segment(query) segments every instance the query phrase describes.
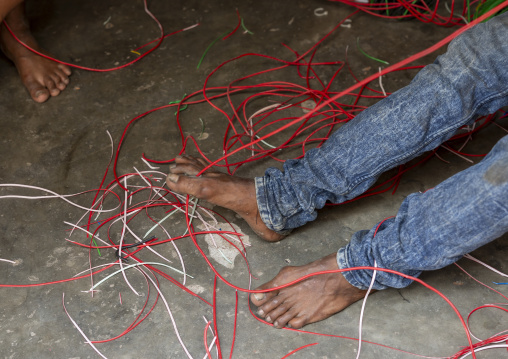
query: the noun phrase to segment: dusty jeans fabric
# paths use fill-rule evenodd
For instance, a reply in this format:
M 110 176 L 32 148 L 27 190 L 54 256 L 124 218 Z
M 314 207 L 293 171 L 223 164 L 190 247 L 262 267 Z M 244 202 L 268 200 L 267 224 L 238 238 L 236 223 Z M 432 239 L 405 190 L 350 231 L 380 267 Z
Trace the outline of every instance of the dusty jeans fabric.
M 409 85 L 362 112 L 332 135 L 321 148 L 308 151 L 303 160 L 286 160 L 283 172 L 273 168 L 267 170 L 264 177 L 256 178 L 257 201 L 262 221 L 273 230 L 283 235 L 317 217 L 316 209 L 322 208 L 326 202 L 341 203 L 360 195 L 373 185 L 380 174 L 435 148 L 448 139 L 463 125 L 471 124 L 477 117 L 491 113 L 508 104 L 508 12 L 468 30 L 451 42 L 446 53 L 420 71 Z M 464 254 L 508 232 L 508 137 L 504 137 L 480 163 L 452 177 L 424 194 L 419 193 L 407 196 L 396 217 L 384 222 L 374 239 L 374 230 L 357 232 L 346 247 L 340 249 L 337 257 L 340 268 L 377 265 L 417 276 L 421 271 L 441 268 L 456 261 Z M 411 282 L 397 275 L 378 273 L 374 288 L 405 287 Z M 350 283 L 364 289 L 370 284 L 371 271 L 351 271 L 343 274 Z

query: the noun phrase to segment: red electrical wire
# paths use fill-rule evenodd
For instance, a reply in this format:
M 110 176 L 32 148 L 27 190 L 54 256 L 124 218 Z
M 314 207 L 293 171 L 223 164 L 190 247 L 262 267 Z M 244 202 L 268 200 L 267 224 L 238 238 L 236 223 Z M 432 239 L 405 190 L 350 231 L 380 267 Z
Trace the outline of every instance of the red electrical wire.
M 227 35 L 222 38 L 222 40 L 225 40 L 234 34 L 238 30 L 241 25 L 242 19 L 239 13 L 238 9 L 236 9 L 236 13 L 238 18 L 238 22 L 235 28 Z
M 235 312 L 233 330 L 232 342 L 231 347 L 230 354 L 229 358 L 232 359 L 233 353 L 236 337 L 237 324 L 238 310 L 238 292 L 239 291 L 235 290 Z
M 139 56 L 139 57 L 125 64 L 116 67 L 104 69 L 91 68 L 70 63 L 59 60 L 42 53 L 32 48 L 19 39 L 10 28 L 5 20 L 3 22 L 6 28 L 16 41 L 30 51 L 42 57 L 67 66 L 72 67 L 79 69 L 84 70 L 95 72 L 106 72 L 115 71 L 124 68 L 133 64 L 137 62 L 158 48 L 162 42 L 164 38 L 164 31 L 162 25 L 159 21 L 148 9 L 147 4 L 147 0 L 144 0 L 145 10 L 150 17 L 155 21 L 159 28 L 161 34 L 157 44 L 155 46 Z M 178 31 L 174 33 L 181 32 Z
M 211 323 L 211 321 L 209 321 L 205 327 L 204 332 L 204 344 L 207 356 L 211 359 L 213 359 L 210 352 L 208 348 L 207 333 L 209 327 Z
M 111 189 L 117 183 L 122 190 L 128 189 L 121 183 L 122 179 L 136 174 L 117 176 L 117 164 L 122 144 L 131 125 L 138 120 L 155 111 L 176 106 L 176 119 L 182 142 L 180 154 L 184 153 L 189 139 L 209 164 L 200 173 L 214 165 L 226 168 L 230 173 L 234 173 L 241 165 L 264 158 L 271 158 L 278 161 L 283 161 L 277 152 L 282 149 L 302 148 L 302 154 L 299 158 L 305 154 L 305 146 L 311 143 L 319 146 L 328 138 L 335 126 L 348 121 L 364 108 L 356 103 L 362 98 L 382 98 L 380 92 L 368 86 L 372 81 L 389 72 L 419 68 L 419 66 L 403 67 L 408 63 L 429 53 L 448 42 L 460 33 L 508 4 L 506 1 L 473 23 L 462 28 L 433 46 L 376 74 L 359 81 L 347 66 L 357 84 L 339 92 L 331 92 L 331 83 L 348 62 L 314 62 L 317 47 L 340 26 L 341 22 L 317 43 L 302 55 L 286 46 L 295 56 L 293 62 L 258 54 L 244 54 L 223 63 L 208 75 L 202 89 L 184 97 L 178 104 L 165 105 L 138 115 L 127 124 L 116 149 L 113 164 L 114 180 L 106 186 L 105 192 L 99 203 L 95 203 L 105 181 L 107 169 L 92 204 L 101 206 L 109 192 L 117 196 Z M 189 196 L 183 204 L 170 192 L 154 185 L 148 177 L 144 176 L 151 185 L 139 187 L 127 196 L 130 201 L 135 195 L 149 190 L 148 199 L 128 206 L 126 211 L 92 224 L 90 212 L 86 226 L 87 230 L 96 225 L 93 235 L 107 224 L 107 238 L 112 245 L 96 246 L 71 242 L 90 249 L 103 248 L 119 249 L 110 236 L 111 226 L 120 218 L 130 214 L 127 225 L 142 212 L 154 223 L 149 210 L 169 206 L 167 213 L 178 208 L 183 209 L 189 233 L 181 236 L 144 243 L 134 248 L 122 248 L 122 254 L 144 264 L 138 256 L 142 249 L 189 237 L 214 273 L 213 303 L 210 303 L 161 270 L 145 264 L 154 276 L 159 287 L 158 274 L 188 293 L 212 307 L 218 354 L 222 358 L 217 325 L 217 278 L 236 291 L 234 327 L 230 356 L 232 359 L 237 327 L 238 291 L 249 293 L 261 293 L 284 288 L 316 275 L 354 270 L 375 270 L 395 274 L 420 283 L 440 296 L 452 307 L 466 331 L 469 346 L 453 358 L 471 352 L 475 359 L 474 349 L 492 343 L 496 340 L 508 339 L 508 336 L 497 336 L 473 345 L 468 329 L 469 317 L 475 312 L 490 305 L 479 307 L 470 313 L 466 322 L 451 301 L 431 286 L 416 278 L 383 268 L 361 267 L 313 273 L 285 285 L 265 290 L 252 290 L 239 287 L 227 282 L 214 267 L 198 244 L 196 235 L 218 234 L 241 254 L 250 274 L 245 247 L 240 248 L 223 235 L 241 236 L 232 227 L 234 231 L 194 231 L 189 215 Z M 202 151 L 193 137 L 184 135 L 180 120 L 182 106 L 206 103 L 223 115 L 227 122 L 223 143 L 224 156 L 214 161 L 208 159 Z M 221 87 L 208 87 L 208 80 L 217 72 L 228 64 L 253 55 L 277 63 L 276 67 L 245 76 Z M 361 7 L 349 17 L 361 10 L 369 12 L 388 6 L 392 9 L 402 6 L 413 16 L 422 21 L 451 25 L 457 20 L 451 16 L 447 19 L 437 14 L 437 5 L 434 10 L 402 1 L 398 1 L 389 5 Z M 291 68 L 295 68 L 299 77 L 306 81 L 304 86 L 280 81 L 244 85 L 240 83 L 271 72 Z M 391 190 L 395 191 L 403 174 L 418 164 L 410 166 L 400 166 L 393 177 L 367 191 L 361 198 Z M 277 99 L 277 105 L 250 116 L 246 115 L 249 103 L 263 98 Z M 142 309 L 131 324 L 117 337 L 91 343 L 108 342 L 128 333 L 147 318 L 157 303 L 158 294 L 154 304 L 141 319 L 148 302 L 148 296 Z M 295 131 L 273 148 L 266 149 L 261 142 L 293 126 L 298 125 Z M 273 120 L 285 108 L 303 110 L 305 100 L 312 101 L 316 105 L 303 116 L 284 117 Z M 112 267 L 109 266 L 80 277 L 45 283 L 22 285 L 0 285 L 0 287 L 24 287 L 53 284 L 90 277 Z M 338 66 L 330 82 L 323 81 L 315 70 L 315 66 Z M 470 135 L 492 121 L 493 116 L 488 116 L 477 128 L 455 136 L 450 141 L 460 139 Z M 226 99 L 233 116 L 218 107 L 213 101 L 221 98 Z M 252 157 L 242 160 L 231 157 L 242 150 L 252 151 Z M 232 95 L 249 93 L 240 104 L 234 105 Z M 338 99 L 345 96 L 352 97 L 352 104 L 339 103 Z M 169 194 L 174 196 L 173 201 L 158 199 L 152 196 L 163 191 L 160 195 L 165 199 Z M 232 36 L 241 25 L 241 18 L 237 10 L 238 23 L 235 29 L 223 39 Z M 207 355 L 211 358 L 208 348 L 206 333 L 211 321 L 205 327 L 204 339 Z M 319 89 L 311 89 L 311 79 L 318 84 Z M 287 357 L 314 343 L 297 349 L 283 357 Z M 168 163 L 168 161 L 148 160 L 155 163 Z M 157 47 L 164 37 L 162 29 Z M 303 76 L 301 70 L 302 65 L 306 69 Z M 431 153 L 423 162 L 435 154 Z M 118 199 L 122 205 L 126 200 Z M 461 150 L 454 151 L 462 155 Z M 342 337 L 334 335 L 325 336 Z
M 217 271 L 199 245 L 191 229 L 188 211 L 185 212 L 188 227 L 192 241 L 199 252 L 210 268 L 221 281 L 232 288 L 247 293 L 265 293 L 285 288 L 300 282 L 308 278 L 318 275 L 325 274 L 340 273 L 349 271 L 364 270 L 374 270 L 394 274 L 421 284 L 443 298 L 454 311 L 459 319 L 465 331 L 469 345 L 469 347 L 473 349 L 473 345 L 467 325 L 459 311 L 456 307 L 446 296 L 436 289 L 420 279 L 394 270 L 376 267 L 365 266 L 343 269 L 321 271 L 305 275 L 300 278 L 283 285 L 272 288 L 259 290 L 253 290 L 239 287 L 234 285 L 228 281 Z M 187 208 L 189 203 L 189 196 L 187 196 Z M 472 355 L 474 359 L 477 359 L 473 351 Z
M 311 346 L 317 345 L 319 343 L 311 343 L 313 344 L 308 344 L 300 347 L 292 351 L 280 359 L 285 359 L 292 355 L 293 354 L 301 350 Z
M 378 73 L 372 75 L 345 90 L 342 91 L 323 102 L 305 115 L 286 124 L 268 134 L 263 136 L 244 145 L 213 161 L 196 175 L 199 176 L 208 169 L 236 153 L 272 136 L 306 119 L 329 104 L 333 101 L 351 92 L 392 71 L 408 64 L 424 56 L 433 52 L 443 46 L 468 29 L 498 12 L 508 5 L 508 1 L 500 4 L 480 17 L 466 25 L 432 46 L 393 65 L 389 66 Z M 205 87 L 208 80 L 213 73 L 229 62 L 234 60 L 229 60 L 218 67 L 208 76 L 205 82 Z M 233 59 L 240 58 L 247 55 L 242 55 Z M 203 94 L 206 100 L 205 91 Z
M 420 21 L 428 23 L 433 23 L 437 25 L 445 26 L 464 25 L 463 15 L 466 16 L 467 6 L 473 9 L 473 2 L 463 1 L 463 10 L 460 16 L 454 16 L 455 1 L 452 0 L 451 5 L 450 14 L 446 16 L 438 14 L 438 9 L 439 1 L 436 1 L 433 9 L 430 8 L 425 1 L 421 1 L 417 5 L 417 1 L 401 0 L 381 2 L 373 2 L 363 3 L 352 0 L 330 0 L 340 2 L 356 8 L 373 16 L 384 18 L 404 19 L 415 18 Z M 401 12 L 404 11 L 401 15 L 393 12 Z

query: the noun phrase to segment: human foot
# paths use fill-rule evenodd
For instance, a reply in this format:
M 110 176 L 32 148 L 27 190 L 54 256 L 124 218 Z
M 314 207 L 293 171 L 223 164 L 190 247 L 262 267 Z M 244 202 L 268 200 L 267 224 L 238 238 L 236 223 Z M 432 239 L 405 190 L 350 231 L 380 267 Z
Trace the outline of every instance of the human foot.
M 260 217 L 257 205 L 255 185 L 253 179 L 247 179 L 229 175 L 215 170 L 211 168 L 204 172 L 201 176 L 195 177 L 207 164 L 204 160 L 185 155 L 176 157 L 174 165 L 170 167 L 170 172 L 167 178 L 166 183 L 170 189 L 176 192 L 184 194 L 188 194 L 216 205 L 232 210 L 241 216 L 258 235 L 265 240 L 270 241 L 278 241 L 285 237 L 267 228 Z
M 339 273 L 330 273 L 313 276 L 295 284 L 285 288 L 264 293 L 254 293 L 250 295 L 250 300 L 258 309 L 257 314 L 268 322 L 273 323 L 275 328 L 282 328 L 287 326 L 295 329 L 299 329 L 308 324 L 323 320 L 344 309 L 365 296 L 367 291 L 359 289 L 353 286 Z M 336 260 L 336 254 L 331 254 L 323 258 L 303 266 L 295 267 L 285 267 L 270 281 L 257 288 L 259 290 L 272 288 L 286 284 L 298 279 L 308 274 L 324 271 L 339 269 Z
M 69 77 L 72 71 L 66 66 L 49 60 L 33 53 L 17 42 L 8 31 L 4 25 L 1 25 L 0 32 L 0 45 L 2 50 L 9 59 L 13 61 L 20 75 L 22 82 L 29 92 L 34 101 L 41 103 L 49 99 L 50 96 L 57 96 L 64 90 L 69 82 Z M 24 14 L 23 3 L 9 13 L 6 20 L 10 27 L 19 39 L 32 48 L 40 52 L 45 53 L 40 48 L 31 33 L 26 19 Z

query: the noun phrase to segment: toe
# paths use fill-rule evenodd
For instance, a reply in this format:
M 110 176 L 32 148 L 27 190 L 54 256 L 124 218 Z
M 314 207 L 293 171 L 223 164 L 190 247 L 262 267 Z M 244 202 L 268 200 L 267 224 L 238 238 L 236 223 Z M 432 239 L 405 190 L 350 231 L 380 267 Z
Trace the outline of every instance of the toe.
M 276 296 L 276 293 L 272 292 L 269 292 L 265 293 L 255 293 L 250 295 L 250 299 L 253 305 L 254 305 L 259 308 L 258 313 L 260 310 L 265 314 L 259 314 L 263 317 L 273 308 L 269 307 L 265 307 L 263 308 L 264 305 L 269 302 L 272 298 Z
M 169 189 L 175 192 L 182 194 L 187 194 L 198 198 L 202 198 L 201 193 L 202 195 L 202 189 L 200 185 L 195 181 L 196 177 L 190 177 L 183 175 L 182 176 L 174 173 L 169 173 L 166 179 L 166 183 Z
M 167 174 L 166 183 L 171 189 L 174 185 L 174 184 L 178 183 L 180 176 L 176 174 L 172 173 Z
M 300 329 L 305 326 L 308 322 L 308 321 L 305 317 L 301 316 L 295 316 L 287 322 L 286 326 L 296 329 Z
M 295 318 L 297 313 L 292 309 L 289 309 L 275 319 L 273 323 L 274 327 L 280 329 L 286 326 L 293 328 L 296 328 L 291 324 L 288 323 Z
M 170 172 L 176 174 L 180 174 L 191 175 L 195 176 L 196 175 L 200 172 L 200 168 L 196 167 L 197 166 L 191 163 L 179 163 L 181 164 L 177 164 L 170 167 Z
M 175 157 L 175 163 L 180 164 L 184 164 L 196 162 L 194 157 L 184 154 L 180 155 Z
M 279 295 L 276 295 L 271 298 L 267 299 L 265 303 L 260 306 L 259 305 L 258 313 L 264 313 L 266 318 L 269 314 L 272 320 L 272 321 L 276 320 L 279 315 L 286 310 L 284 305 L 285 298 L 283 298 Z M 282 308 L 278 308 L 282 306 Z
M 283 303 L 267 314 L 265 319 L 267 322 L 274 323 L 274 327 L 280 328 L 284 327 L 287 322 L 294 316 L 290 315 L 286 315 L 288 311 L 289 308 Z
M 51 95 L 52 96 L 56 96 L 60 94 L 60 90 L 57 88 L 55 83 L 53 79 L 49 78 L 47 78 L 44 82 L 46 87 Z
M 67 66 L 62 64 L 58 64 L 58 66 L 57 66 L 66 76 L 70 76 L 72 73 L 71 69 Z
M 58 90 L 62 91 L 66 88 L 66 84 L 62 81 L 61 77 L 57 74 L 56 73 L 53 77 L 52 75 L 52 79 L 55 85 Z
M 199 158 L 197 160 L 199 163 L 200 164 L 204 167 L 208 166 L 210 164 L 208 163 L 204 160 L 205 159 Z
M 68 77 L 63 71 L 59 70 L 56 73 L 57 78 L 58 76 L 58 81 L 66 86 L 69 82 L 69 78 Z
M 25 80 L 25 85 L 34 101 L 38 102 L 39 103 L 45 102 L 50 96 L 50 94 L 48 90 L 43 86 L 38 83 L 38 82 L 27 80 L 26 82 Z
M 175 161 L 178 166 L 181 165 L 186 165 L 193 168 L 198 171 L 193 174 L 196 174 L 201 171 L 204 167 L 208 166 L 209 164 L 207 161 L 202 158 L 198 158 L 188 155 L 184 154 L 182 155 L 175 157 Z M 209 172 L 214 172 L 212 171 L 214 170 L 210 169 L 206 171 Z
M 260 305 L 262 304 L 264 299 L 266 298 L 266 294 L 264 293 L 253 293 L 250 295 L 251 301 L 252 302 L 256 305 Z M 258 304 L 255 304 L 256 303 Z
M 50 96 L 50 92 L 45 89 L 41 88 L 34 93 L 31 93 L 33 100 L 39 103 L 42 103 L 48 100 Z
M 278 291 L 269 291 L 271 292 L 257 293 L 253 293 L 250 295 L 250 299 L 252 303 L 253 304 L 257 307 L 259 307 L 265 304 L 266 303 L 278 294 Z M 268 282 L 257 288 L 256 289 L 256 290 L 260 290 L 269 289 L 275 287 L 271 282 Z

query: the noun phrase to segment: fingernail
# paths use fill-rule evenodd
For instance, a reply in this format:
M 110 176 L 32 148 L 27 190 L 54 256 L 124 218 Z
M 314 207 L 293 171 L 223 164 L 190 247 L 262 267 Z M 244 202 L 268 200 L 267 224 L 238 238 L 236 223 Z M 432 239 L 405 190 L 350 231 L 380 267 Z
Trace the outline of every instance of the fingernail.
M 264 316 L 265 314 L 263 310 L 261 309 L 260 308 L 257 312 L 258 315 L 260 316 Z
M 265 298 L 265 294 L 263 293 L 254 293 L 253 295 L 255 299 L 259 301 L 264 299 Z
M 169 175 L 168 173 L 167 180 L 168 180 L 174 183 L 178 183 L 177 182 L 179 178 L 179 176 L 175 174 L 170 173 Z

